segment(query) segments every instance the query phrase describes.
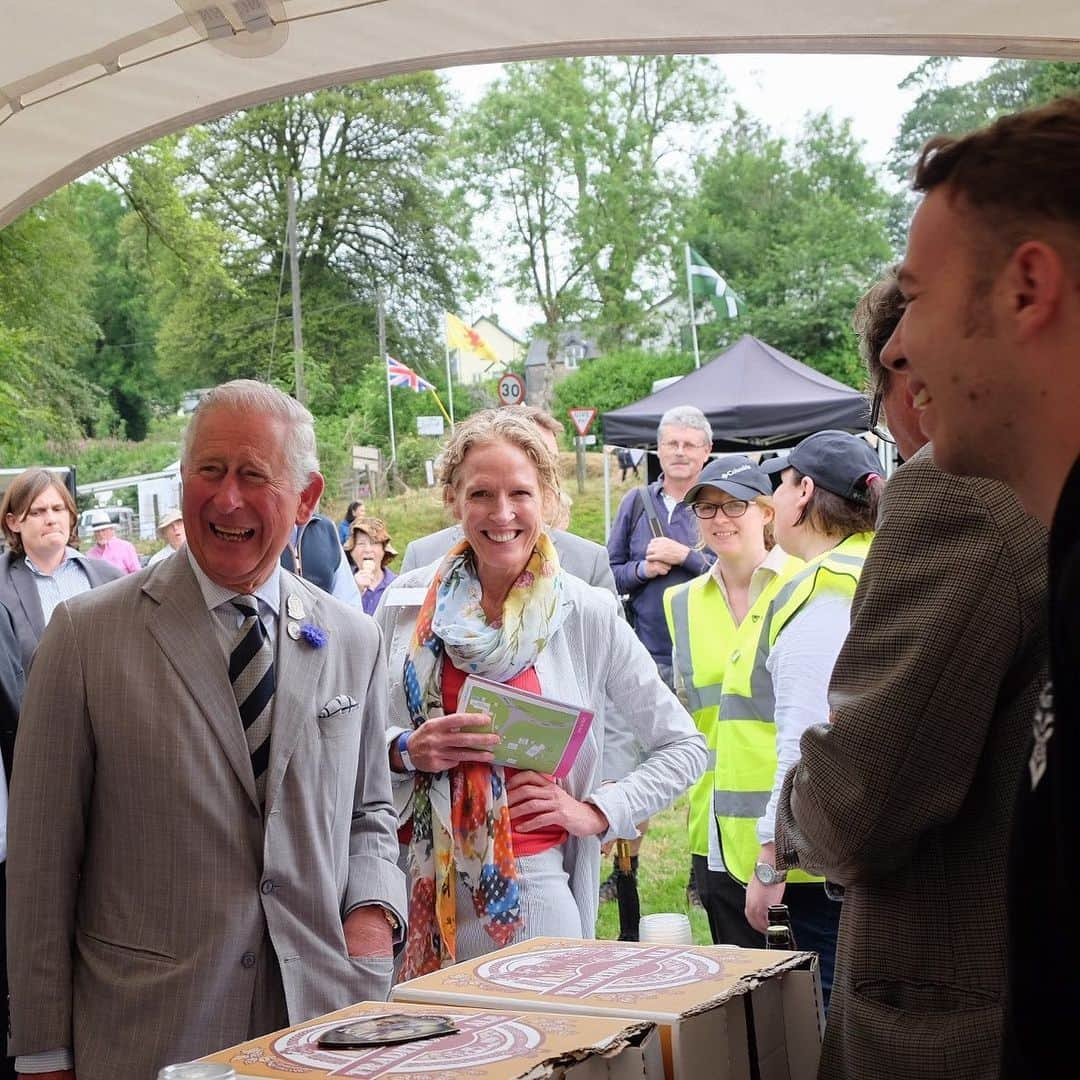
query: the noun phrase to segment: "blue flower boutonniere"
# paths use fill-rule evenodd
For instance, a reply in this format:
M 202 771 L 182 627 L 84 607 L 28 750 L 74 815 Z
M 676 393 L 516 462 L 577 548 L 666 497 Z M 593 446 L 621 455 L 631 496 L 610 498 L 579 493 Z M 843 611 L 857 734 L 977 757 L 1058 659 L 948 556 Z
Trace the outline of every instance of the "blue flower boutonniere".
M 303 640 L 313 648 L 321 648 L 327 644 L 328 640 L 328 633 L 322 628 L 311 623 L 304 622 L 300 628 L 300 633 Z

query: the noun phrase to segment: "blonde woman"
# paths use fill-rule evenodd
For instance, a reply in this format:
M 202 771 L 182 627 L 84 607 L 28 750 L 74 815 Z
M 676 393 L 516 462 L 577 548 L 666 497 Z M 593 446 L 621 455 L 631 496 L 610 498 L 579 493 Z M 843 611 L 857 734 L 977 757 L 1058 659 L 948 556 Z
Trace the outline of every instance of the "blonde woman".
M 636 837 L 635 824 L 666 807 L 701 774 L 706 762 L 704 742 L 608 595 L 563 572 L 545 526 L 560 498 L 556 461 L 535 424 L 501 410 L 488 410 L 458 425 L 441 459 L 444 499 L 460 523 L 464 537 L 442 560 L 399 577 L 387 590 L 376 614 L 387 640 L 390 687 L 389 756 L 409 825 L 410 931 L 401 977 L 407 978 L 537 935 L 592 937 L 596 919 L 600 843 L 618 837 Z M 569 774 L 558 782 L 542 774 L 492 765 L 496 736 L 467 730 L 485 718 L 457 712 L 457 695 L 468 672 L 593 710 L 596 718 Z M 605 706 L 632 727 L 648 754 L 643 764 L 617 783 L 601 785 Z
M 708 746 L 714 767 L 720 733 L 718 729 L 722 705 L 727 701 L 726 719 L 758 714 L 747 692 L 743 656 L 751 662 L 758 648 L 764 615 L 782 583 L 802 563 L 771 543 L 772 506 L 770 477 L 748 457 L 734 454 L 707 465 L 683 499 L 697 519 L 703 543 L 717 558 L 706 574 L 666 591 L 663 602 L 673 645 L 673 666 L 676 684 Z M 727 874 L 715 817 L 712 768 L 689 790 L 689 844 L 697 893 L 707 914 L 713 942 L 760 948 L 763 936 L 745 920 L 746 884 Z M 771 724 L 771 710 L 761 702 L 761 722 Z

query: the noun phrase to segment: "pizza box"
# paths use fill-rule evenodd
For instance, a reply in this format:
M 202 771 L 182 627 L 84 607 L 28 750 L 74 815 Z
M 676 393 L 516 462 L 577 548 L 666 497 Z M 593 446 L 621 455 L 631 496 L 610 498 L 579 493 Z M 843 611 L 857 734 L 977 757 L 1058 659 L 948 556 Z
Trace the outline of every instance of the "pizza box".
M 238 1076 L 304 1080 L 319 1078 L 363 1078 L 367 1080 L 450 1080 L 465 1076 L 476 1080 L 664 1080 L 659 1033 L 653 1024 L 615 1018 L 530 1012 L 512 1009 L 484 1009 L 377 1002 L 363 1002 L 199 1059 L 231 1065 Z M 460 1030 L 455 1034 L 365 1049 L 327 1050 L 316 1045 L 319 1036 L 351 1019 L 401 1014 L 436 1014 L 451 1018 Z
M 396 985 L 390 999 L 427 1005 L 522 1009 L 654 1021 L 660 1028 L 667 1080 L 812 1080 L 816 1077 L 824 1019 L 816 954 L 715 946 L 674 946 L 632 942 L 538 938 Z

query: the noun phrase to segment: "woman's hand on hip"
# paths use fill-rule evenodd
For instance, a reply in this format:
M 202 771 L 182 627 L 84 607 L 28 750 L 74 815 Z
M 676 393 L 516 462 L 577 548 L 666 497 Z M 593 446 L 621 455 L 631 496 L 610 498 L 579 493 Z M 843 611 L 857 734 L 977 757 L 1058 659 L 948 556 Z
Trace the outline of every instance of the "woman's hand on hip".
M 594 805 L 577 800 L 546 775 L 527 770 L 516 773 L 507 780 L 507 799 L 514 827 L 525 833 L 552 826 L 558 826 L 575 836 L 603 835 L 610 828 L 606 816 Z M 531 819 L 523 822 L 518 819 L 531 815 Z
M 490 750 L 500 742 L 500 736 L 490 731 L 491 718 L 483 714 L 454 713 L 445 716 L 430 718 L 413 731 L 408 740 L 408 753 L 415 767 L 420 771 L 435 773 L 444 771 L 466 762 L 491 763 L 494 757 Z

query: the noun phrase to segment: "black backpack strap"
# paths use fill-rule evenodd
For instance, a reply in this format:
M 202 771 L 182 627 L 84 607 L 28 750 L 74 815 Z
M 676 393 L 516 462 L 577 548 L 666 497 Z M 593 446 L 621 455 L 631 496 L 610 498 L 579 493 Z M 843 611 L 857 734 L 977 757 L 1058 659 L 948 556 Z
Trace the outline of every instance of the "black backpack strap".
M 666 535 L 647 484 L 643 484 L 639 489 L 639 503 L 641 510 L 647 515 L 651 533 L 654 538 L 662 537 Z M 636 525 L 641 516 L 640 512 L 635 516 L 632 528 Z

